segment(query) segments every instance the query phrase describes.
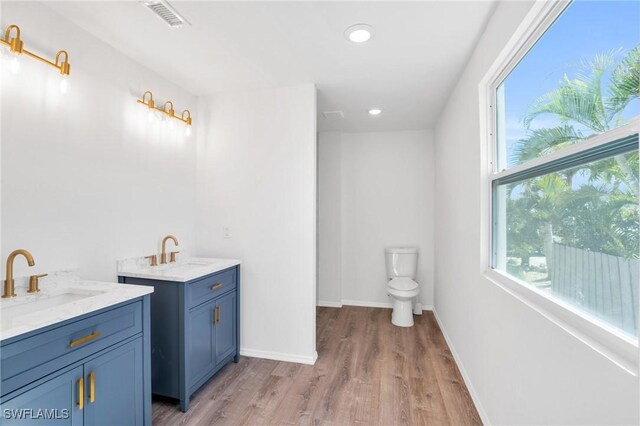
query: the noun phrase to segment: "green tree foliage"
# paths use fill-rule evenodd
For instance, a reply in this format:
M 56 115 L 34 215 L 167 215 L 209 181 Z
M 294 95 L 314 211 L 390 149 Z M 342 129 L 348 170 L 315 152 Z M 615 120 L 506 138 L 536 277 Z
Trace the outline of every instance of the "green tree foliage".
M 522 268 L 528 267 L 530 257 L 544 252 L 544 228 L 551 225 L 554 241 L 580 248 L 630 258 L 637 258 L 640 241 L 640 219 L 638 205 L 638 153 L 634 152 L 575 168 L 528 180 L 510 188 L 507 206 L 508 255 L 522 258 Z M 633 100 L 640 98 L 640 45 L 633 49 L 616 65 L 614 53 L 599 55 L 584 65 L 573 79 L 565 75 L 558 88 L 536 100 L 523 122 L 528 130 L 526 137 L 516 143 L 512 152 L 512 162 L 518 164 L 549 154 L 582 140 L 590 135 L 605 132 L 624 124 L 623 113 Z M 535 119 L 545 114 L 553 116 L 560 123 L 552 128 L 530 129 Z

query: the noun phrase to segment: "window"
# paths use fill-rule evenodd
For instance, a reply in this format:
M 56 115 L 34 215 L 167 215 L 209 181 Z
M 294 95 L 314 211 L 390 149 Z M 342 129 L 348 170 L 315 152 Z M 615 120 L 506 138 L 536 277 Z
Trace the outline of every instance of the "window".
M 589 319 L 597 321 L 637 341 L 638 325 L 640 224 L 639 189 L 638 126 L 640 119 L 640 32 L 640 3 L 621 1 L 576 1 L 570 3 L 530 48 L 512 59 L 512 63 L 491 85 L 494 110 L 494 154 L 490 176 L 492 204 L 491 211 L 491 268 L 553 300 L 568 304 Z

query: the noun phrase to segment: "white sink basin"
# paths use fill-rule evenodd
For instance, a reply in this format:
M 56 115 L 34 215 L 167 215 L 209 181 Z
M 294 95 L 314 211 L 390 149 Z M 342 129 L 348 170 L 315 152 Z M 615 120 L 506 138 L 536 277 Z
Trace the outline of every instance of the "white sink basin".
M 5 330 L 11 328 L 19 323 L 21 318 L 28 315 L 42 311 L 104 293 L 99 291 L 79 290 L 73 290 L 68 290 L 62 293 L 47 295 L 43 294 L 34 296 L 23 296 L 24 300 L 11 299 L 11 303 L 2 303 L 0 310 L 0 319 L 1 325 L 0 330 Z
M 198 274 L 198 272 L 204 270 L 206 275 L 206 268 L 210 268 L 224 263 L 224 261 L 213 259 L 188 259 L 183 263 L 169 264 L 163 269 L 168 272 L 166 273 L 179 275 L 188 274 Z
M 167 268 L 166 270 L 169 271 L 174 274 L 180 274 L 187 273 L 194 269 L 194 266 L 204 266 L 202 265 L 196 265 L 184 264 L 182 265 L 178 265 Z
M 205 266 L 213 264 L 215 261 L 202 260 L 192 259 L 188 259 L 184 264 L 184 265 L 201 266 Z

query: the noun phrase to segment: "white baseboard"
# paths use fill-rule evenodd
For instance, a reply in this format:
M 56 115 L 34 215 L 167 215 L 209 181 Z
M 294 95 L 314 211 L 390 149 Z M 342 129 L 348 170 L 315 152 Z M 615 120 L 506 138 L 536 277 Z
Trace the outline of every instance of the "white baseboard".
M 240 355 L 242 356 L 265 359 L 288 362 L 311 365 L 314 365 L 318 357 L 317 351 L 316 353 L 315 351 L 313 356 L 306 356 L 291 354 L 259 350 L 254 349 L 240 348 Z
M 484 425 L 492 425 L 481 403 L 473 385 L 451 341 L 441 320 L 438 315 L 436 310 L 432 306 L 431 308 L 442 333 L 456 363 L 466 386 L 470 394 L 475 406 Z
M 392 308 L 393 304 L 390 302 L 376 302 L 364 301 L 352 300 L 348 300 L 342 299 L 342 305 L 353 306 L 365 307 L 388 308 Z
M 344 299 L 340 302 L 326 301 L 317 301 L 317 306 L 324 307 L 340 308 L 343 306 L 376 307 L 379 308 L 392 308 L 393 306 L 392 302 L 371 302 L 367 301 L 345 300 Z M 433 305 L 428 305 L 422 304 L 422 311 L 433 311 Z
M 317 306 L 322 307 L 342 308 L 342 303 L 338 302 L 328 301 L 323 301 L 319 300 L 318 302 L 317 300 Z

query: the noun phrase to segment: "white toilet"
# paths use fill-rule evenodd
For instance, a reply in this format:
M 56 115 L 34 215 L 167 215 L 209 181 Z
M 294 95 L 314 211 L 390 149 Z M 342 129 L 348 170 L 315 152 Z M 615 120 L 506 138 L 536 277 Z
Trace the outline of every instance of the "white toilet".
M 393 300 L 392 324 L 402 327 L 410 327 L 414 325 L 412 304 L 414 299 L 419 293 L 419 285 L 414 279 L 416 275 L 418 252 L 418 248 L 411 248 L 391 247 L 385 249 L 386 270 L 389 281 L 387 284 L 387 291 L 389 295 Z

